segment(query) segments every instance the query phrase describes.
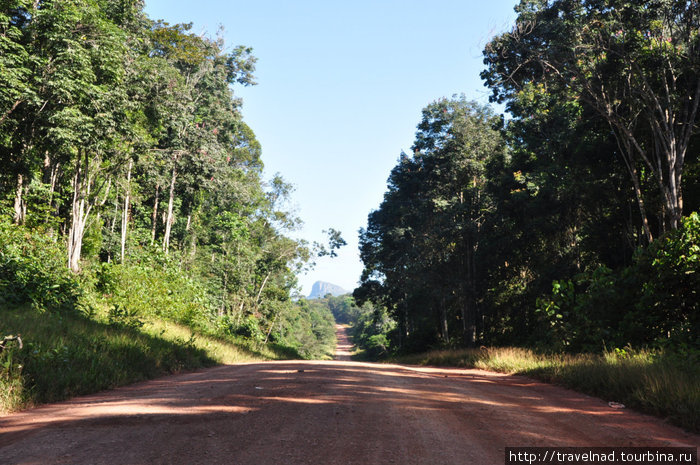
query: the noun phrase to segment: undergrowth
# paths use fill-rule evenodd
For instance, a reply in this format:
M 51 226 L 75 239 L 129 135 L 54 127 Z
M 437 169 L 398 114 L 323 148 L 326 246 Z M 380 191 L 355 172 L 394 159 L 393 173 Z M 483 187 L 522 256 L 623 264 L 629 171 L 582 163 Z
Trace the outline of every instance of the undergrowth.
M 608 401 L 620 402 L 629 407 L 666 418 L 671 422 L 694 432 L 700 432 L 700 361 L 696 352 L 681 355 L 649 350 L 618 349 L 607 351 L 600 355 L 590 354 L 569 355 L 565 354 L 539 354 L 527 349 L 515 348 L 483 348 L 481 349 L 443 350 L 400 357 L 392 361 L 410 364 L 474 368 L 528 376 L 557 384 L 596 396 Z
M 133 263 L 123 265 L 87 263 L 78 275 L 67 270 L 63 247 L 49 230 L 36 230 L 14 225 L 0 214 L 0 341 L 4 336 L 21 334 L 25 347 L 11 341 L 0 353 L 0 413 L 18 410 L 29 406 L 68 398 L 163 375 L 225 363 L 311 357 L 318 352 L 304 351 L 303 343 L 312 348 L 329 339 L 328 334 L 316 334 L 322 326 L 332 328 L 332 324 L 318 325 L 319 319 L 300 310 L 293 315 L 302 323 L 298 334 L 284 338 L 271 333 L 268 343 L 257 322 L 253 322 L 257 337 L 246 337 L 237 325 L 222 326 L 224 319 L 217 314 L 203 283 L 192 278 L 166 256 L 145 257 L 133 256 Z
M 160 376 L 220 364 L 281 358 L 285 355 L 272 349 L 240 346 L 231 342 L 196 334 L 184 326 L 169 322 L 155 320 L 138 327 L 110 324 L 106 318 L 69 313 L 64 314 L 44 311 L 28 305 L 1 309 L 0 334 L 21 334 L 24 344 L 22 349 L 12 342 L 0 355 L 0 411 L 5 413 L 42 403 L 60 400 Z

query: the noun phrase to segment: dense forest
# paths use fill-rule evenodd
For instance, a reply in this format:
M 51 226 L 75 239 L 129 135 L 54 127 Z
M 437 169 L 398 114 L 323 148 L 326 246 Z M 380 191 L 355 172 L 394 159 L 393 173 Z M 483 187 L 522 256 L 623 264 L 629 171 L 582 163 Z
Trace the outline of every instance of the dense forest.
M 321 357 L 331 355 L 335 340 L 331 313 L 294 301 L 297 272 L 312 265 L 313 257 L 331 253 L 344 242 L 337 231 L 329 229 L 330 249 L 289 238 L 300 221 L 283 207 L 292 189 L 279 175 L 264 181 L 260 145 L 242 117 L 242 102 L 233 92 L 237 87 L 254 85 L 255 58 L 248 46 L 226 47 L 222 39 L 192 33 L 190 24 L 171 24 L 146 17 L 141 0 L 11 0 L 0 2 L 0 298 L 2 335 L 21 333 L 34 352 L 23 351 L 13 362 L 5 352 L 0 380 L 20 376 L 28 389 L 41 374 L 39 359 L 70 352 L 77 343 L 92 351 L 105 351 L 104 340 L 43 342 L 33 330 L 36 313 L 56 325 L 53 333 L 78 334 L 76 328 L 60 329 L 66 318 L 84 318 L 115 328 L 128 328 L 131 340 L 141 337 L 134 332 L 154 319 L 179 324 L 193 331 L 189 341 L 184 336 L 177 344 L 190 347 L 198 333 L 243 343 L 252 350 L 275 344 L 286 356 Z M 175 348 L 173 370 L 181 368 Z
M 226 47 L 221 37 L 193 34 L 190 23 L 173 25 L 146 17 L 141 0 L 5 0 L 0 7 L 0 336 L 23 334 L 27 351 L 12 337 L 0 346 L 0 410 L 229 359 L 204 353 L 221 340 L 243 345 L 253 355 L 313 358 L 332 357 L 335 340 L 332 320 L 348 324 L 361 355 L 370 358 L 438 348 L 515 345 L 556 352 L 590 352 L 623 347 L 666 349 L 698 360 L 700 315 L 700 139 L 697 128 L 700 99 L 700 6 L 697 1 L 521 0 L 513 28 L 486 44 L 482 76 L 494 102 L 505 106 L 506 116 L 459 95 L 438 100 L 423 108 L 411 153 L 401 153 L 389 177 L 387 193 L 360 233 L 360 254 L 365 266 L 359 287 L 349 296 L 296 300 L 297 274 L 345 244 L 339 232 L 330 227 L 326 246 L 290 238 L 301 221 L 284 207 L 293 189 L 280 175 L 264 180 L 260 144 L 244 119 L 236 88 L 254 85 L 255 59 L 249 46 Z M 87 388 L 71 376 L 92 377 Z M 141 370 L 135 375 L 117 371 L 126 367 Z
M 393 350 L 408 352 L 437 347 L 524 345 L 544 350 L 592 352 L 624 346 L 668 348 L 697 353 L 700 342 L 700 216 L 696 213 L 700 207 L 700 139 L 697 128 L 700 93 L 700 6 L 697 1 L 659 0 L 645 2 L 577 0 L 522 0 L 516 8 L 517 18 L 513 29 L 492 39 L 485 47 L 483 79 L 491 92 L 491 101 L 506 105 L 507 119 L 489 108 L 456 96 L 433 102 L 423 110 L 411 154 L 402 153 L 388 180 L 388 189 L 360 235 L 361 256 L 364 263 L 361 286 L 353 293 L 359 303 L 370 302 L 386 310 L 396 324 L 385 331 Z

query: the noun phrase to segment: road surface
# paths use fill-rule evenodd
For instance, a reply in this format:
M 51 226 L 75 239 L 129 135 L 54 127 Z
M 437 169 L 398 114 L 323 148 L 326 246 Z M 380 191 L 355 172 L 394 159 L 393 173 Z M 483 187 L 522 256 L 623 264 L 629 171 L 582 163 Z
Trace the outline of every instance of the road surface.
M 0 418 L 0 464 L 149 464 L 255 464 L 259 465 L 308 464 L 503 464 L 505 447 L 538 446 L 699 446 L 700 438 L 668 425 L 658 419 L 630 411 L 610 408 L 605 401 L 525 378 L 476 370 L 408 367 L 336 360 L 332 361 L 270 362 L 224 366 L 154 380 L 46 406 Z
M 347 327 L 343 325 L 336 324 L 336 332 L 337 340 L 335 356 L 335 360 L 342 361 L 351 361 L 352 347 L 353 347 L 349 337 L 347 333 Z

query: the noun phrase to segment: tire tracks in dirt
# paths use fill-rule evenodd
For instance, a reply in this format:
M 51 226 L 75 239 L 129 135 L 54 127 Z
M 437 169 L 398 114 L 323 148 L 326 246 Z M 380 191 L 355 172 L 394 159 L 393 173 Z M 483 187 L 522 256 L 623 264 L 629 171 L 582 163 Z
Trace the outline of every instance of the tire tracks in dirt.
M 230 365 L 158 379 L 17 413 L 0 418 L 0 464 L 43 464 L 262 464 L 503 464 L 505 447 L 534 446 L 700 446 L 700 437 L 664 423 L 659 419 L 627 410 L 611 409 L 605 401 L 526 378 L 476 370 L 388 365 L 337 360 L 331 361 L 289 361 Z

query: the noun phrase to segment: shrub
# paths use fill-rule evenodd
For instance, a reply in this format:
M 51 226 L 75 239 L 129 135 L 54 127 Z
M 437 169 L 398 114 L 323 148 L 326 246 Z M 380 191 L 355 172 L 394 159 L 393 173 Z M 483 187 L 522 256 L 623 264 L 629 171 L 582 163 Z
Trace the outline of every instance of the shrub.
M 550 328 L 548 345 L 556 350 L 581 351 L 599 351 L 605 346 L 619 347 L 627 344 L 668 347 L 687 352 L 700 348 L 700 305 L 698 293 L 700 288 L 700 215 L 694 213 L 683 219 L 681 227 L 656 240 L 648 248 L 638 251 L 631 265 L 618 271 L 602 267 L 593 272 L 579 275 L 573 280 L 554 282 L 552 296 L 538 301 L 537 313 L 543 325 Z
M 36 308 L 57 312 L 72 312 L 81 308 L 80 304 L 81 292 L 78 278 L 68 270 L 63 245 L 55 242 L 47 230 L 31 230 L 22 226 L 12 224 L 8 217 L 0 217 L 0 304 L 17 305 L 29 303 Z
M 98 270 L 96 287 L 106 302 L 112 309 L 113 316 L 118 320 L 126 315 L 129 320 L 136 320 L 152 317 L 160 317 L 201 330 L 208 329 L 213 311 L 206 291 L 200 283 L 187 276 L 184 271 L 169 263 L 136 262 L 124 264 L 114 264 L 102 263 Z

